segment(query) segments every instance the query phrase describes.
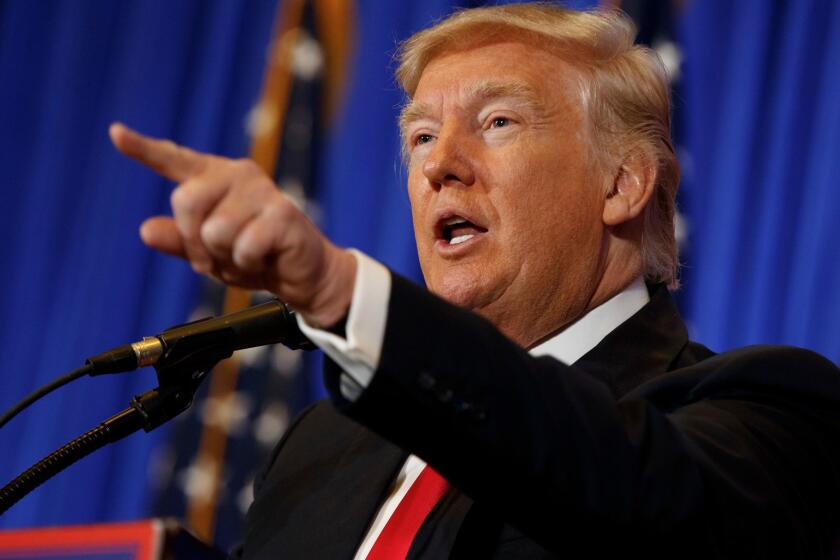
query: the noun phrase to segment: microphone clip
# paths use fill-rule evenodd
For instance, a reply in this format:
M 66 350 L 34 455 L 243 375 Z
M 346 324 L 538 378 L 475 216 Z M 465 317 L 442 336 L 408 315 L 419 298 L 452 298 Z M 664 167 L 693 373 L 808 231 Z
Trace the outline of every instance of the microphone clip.
M 219 329 L 196 334 L 192 336 L 177 339 L 167 344 L 162 354 L 154 363 L 158 381 L 162 385 L 192 380 L 200 380 L 222 360 L 231 357 L 234 351 L 230 336 L 225 329 Z
M 218 362 L 231 356 L 234 350 L 229 343 L 230 337 L 222 331 L 212 331 L 191 337 L 182 338 L 169 345 L 154 365 L 159 386 L 152 390 L 134 397 L 130 406 L 143 416 L 143 428 L 147 433 L 173 418 L 190 407 L 201 383 Z

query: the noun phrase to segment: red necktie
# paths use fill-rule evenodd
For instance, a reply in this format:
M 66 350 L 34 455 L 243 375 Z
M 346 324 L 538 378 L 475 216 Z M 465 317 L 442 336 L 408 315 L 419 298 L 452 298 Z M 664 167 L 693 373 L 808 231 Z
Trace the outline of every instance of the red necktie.
M 450 484 L 427 464 L 423 469 L 419 476 L 403 498 L 387 522 L 365 560 L 389 560 L 404 559 L 423 522 L 448 489 Z

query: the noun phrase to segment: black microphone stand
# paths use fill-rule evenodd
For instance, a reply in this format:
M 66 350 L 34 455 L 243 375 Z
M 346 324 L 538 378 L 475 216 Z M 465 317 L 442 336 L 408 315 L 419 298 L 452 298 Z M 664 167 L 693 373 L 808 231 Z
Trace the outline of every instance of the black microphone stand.
M 33 490 L 72 464 L 110 443 L 116 442 L 141 429 L 149 432 L 173 418 L 191 406 L 195 394 L 202 381 L 218 362 L 233 355 L 233 346 L 228 342 L 231 338 L 220 332 L 212 332 L 202 335 L 181 339 L 171 345 L 155 366 L 159 386 L 132 399 L 128 408 L 106 420 L 98 426 L 66 444 L 25 471 L 0 490 L 0 516 Z

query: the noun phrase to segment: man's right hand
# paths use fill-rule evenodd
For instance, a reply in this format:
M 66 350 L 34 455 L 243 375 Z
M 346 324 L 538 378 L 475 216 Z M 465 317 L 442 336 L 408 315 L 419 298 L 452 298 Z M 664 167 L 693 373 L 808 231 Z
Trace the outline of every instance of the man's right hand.
M 170 196 L 174 216 L 158 216 L 147 219 L 140 228 L 141 238 L 149 247 L 186 259 L 197 272 L 213 276 L 230 285 L 271 291 L 295 308 L 312 326 L 328 327 L 338 322 L 346 315 L 352 296 L 357 262 L 351 253 L 334 246 L 317 228 L 278 188 L 267 174 L 252 160 L 235 160 L 197 152 L 169 141 L 146 137 L 120 124 L 113 124 L 108 132 L 117 150 L 178 184 Z

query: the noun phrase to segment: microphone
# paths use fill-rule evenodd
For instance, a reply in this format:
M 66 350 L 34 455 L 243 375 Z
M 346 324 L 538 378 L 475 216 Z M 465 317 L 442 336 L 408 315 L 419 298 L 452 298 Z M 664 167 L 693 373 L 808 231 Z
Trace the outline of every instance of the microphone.
M 153 337 L 145 337 L 137 342 L 119 346 L 86 360 L 86 364 L 91 368 L 90 376 L 131 371 L 147 366 L 162 364 L 171 350 L 178 344 L 192 344 L 191 350 L 219 347 L 231 353 L 236 350 L 277 343 L 281 343 L 292 349 L 312 350 L 316 347 L 299 329 L 294 312 L 284 303 L 276 299 L 266 303 L 222 316 L 202 319 L 170 328 Z

